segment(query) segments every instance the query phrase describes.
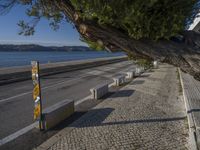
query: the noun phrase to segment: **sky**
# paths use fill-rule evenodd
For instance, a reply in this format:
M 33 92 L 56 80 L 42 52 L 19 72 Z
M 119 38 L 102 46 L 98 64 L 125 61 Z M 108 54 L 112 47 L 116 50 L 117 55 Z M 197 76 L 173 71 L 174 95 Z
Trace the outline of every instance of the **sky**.
M 11 9 L 11 11 L 7 14 L 3 15 L 0 15 L 0 44 L 38 44 L 46 46 L 75 46 L 82 45 L 86 46 L 87 45 L 79 40 L 79 35 L 75 28 L 74 30 L 72 26 L 72 25 L 64 21 L 62 22 L 59 30 L 58 31 L 54 31 L 49 27 L 49 23 L 47 20 L 43 19 L 40 21 L 36 28 L 36 33 L 32 36 L 28 36 L 18 35 L 19 29 L 17 25 L 20 19 L 21 20 L 29 21 L 32 19 L 26 15 L 25 12 L 26 8 L 23 6 L 18 5 Z
M 7 14 L 2 16 L 1 14 L 0 17 L 0 44 L 38 44 L 46 46 L 75 46 L 80 45 L 87 46 L 87 45 L 79 40 L 79 35 L 76 30 L 77 29 L 73 29 L 72 25 L 68 23 L 65 21 L 62 22 L 59 30 L 58 31 L 54 31 L 49 27 L 49 23 L 47 20 L 43 19 L 40 21 L 36 28 L 36 33 L 32 36 L 26 36 L 18 35 L 19 29 L 17 25 L 20 19 L 21 20 L 29 21 L 32 19 L 26 15 L 25 12 L 26 8 L 23 6 L 17 5 Z M 200 18 L 196 18 L 196 19 L 192 25 L 191 24 L 190 30 L 192 30 L 196 24 L 200 21 Z

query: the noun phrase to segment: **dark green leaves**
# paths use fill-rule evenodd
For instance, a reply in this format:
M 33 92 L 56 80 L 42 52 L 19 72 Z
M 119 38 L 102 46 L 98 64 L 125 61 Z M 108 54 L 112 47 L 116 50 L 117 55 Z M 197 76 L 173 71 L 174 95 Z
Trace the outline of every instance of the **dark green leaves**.
M 136 39 L 145 38 L 150 38 L 156 40 L 160 38 L 169 38 L 175 35 L 181 31 L 185 28 L 186 19 L 191 15 L 193 7 L 196 1 L 197 0 L 80 0 L 82 1 L 75 0 L 71 0 L 73 4 L 77 10 L 82 12 L 82 18 L 93 19 L 98 19 L 99 24 L 112 26 L 120 29 L 125 31 L 131 37 Z

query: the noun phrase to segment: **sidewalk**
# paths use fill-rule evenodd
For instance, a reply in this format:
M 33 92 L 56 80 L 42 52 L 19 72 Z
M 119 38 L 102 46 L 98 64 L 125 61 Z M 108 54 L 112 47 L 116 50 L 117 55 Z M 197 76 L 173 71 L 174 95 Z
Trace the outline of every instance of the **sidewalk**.
M 194 132 L 194 140 L 196 140 L 197 144 L 197 145 L 200 149 L 200 81 L 195 80 L 193 77 L 188 74 L 181 72 L 182 81 L 185 99 L 187 104 L 187 110 L 188 116 L 190 121 L 189 122 L 190 132 Z
M 148 149 L 152 150 L 159 149 L 167 150 L 165 149 L 171 149 L 179 150 L 188 149 L 188 128 L 184 102 L 179 96 L 179 81 L 177 75 L 177 69 L 168 65 L 161 65 L 159 70 L 157 69 L 152 72 L 146 73 L 134 80 L 128 85 L 123 88 L 117 93 L 113 95 L 95 107 L 79 119 L 67 127 L 38 147 L 37 149 L 64 150 L 77 150 L 81 149 L 86 150 L 99 150 L 110 149 L 125 150 L 142 149 L 140 150 Z

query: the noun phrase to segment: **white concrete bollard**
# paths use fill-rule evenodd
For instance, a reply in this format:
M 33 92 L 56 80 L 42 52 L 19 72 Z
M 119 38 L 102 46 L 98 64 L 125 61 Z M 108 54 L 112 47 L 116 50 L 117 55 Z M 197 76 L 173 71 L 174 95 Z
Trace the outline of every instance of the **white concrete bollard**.
M 70 100 L 65 100 L 60 102 L 59 102 L 52 106 L 44 110 L 42 114 L 43 118 L 42 121 L 43 129 L 46 130 L 50 129 L 50 128 L 54 127 L 64 120 L 66 119 L 74 113 L 74 101 Z
M 106 94 L 107 94 L 109 89 L 108 88 L 108 84 L 106 83 L 107 84 L 102 84 L 95 87 L 91 89 L 90 89 L 92 97 L 92 99 L 96 99 L 97 100 Z
M 141 73 L 145 73 L 143 72 L 145 71 L 143 66 L 139 68 L 141 68 Z
M 114 83 L 115 86 L 119 86 L 123 84 L 124 82 L 125 84 L 125 75 L 121 75 L 123 76 L 114 77 L 114 79 L 113 77 Z
M 127 77 L 128 79 L 132 79 L 134 77 L 135 73 L 135 71 L 131 71 L 127 72 Z
M 136 67 L 135 74 L 135 76 L 140 76 L 142 71 L 141 72 L 141 68 L 140 67 Z
M 156 69 L 158 68 L 158 62 L 157 61 L 153 61 L 153 68 Z

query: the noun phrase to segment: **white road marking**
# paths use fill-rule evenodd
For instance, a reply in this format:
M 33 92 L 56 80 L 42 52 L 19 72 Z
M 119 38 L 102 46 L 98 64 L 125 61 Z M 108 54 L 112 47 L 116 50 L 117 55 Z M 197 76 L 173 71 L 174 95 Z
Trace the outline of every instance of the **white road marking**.
M 38 126 L 39 122 L 38 121 L 28 126 L 21 129 L 14 133 L 7 136 L 0 140 L 0 146 L 1 146 L 7 143 L 12 141 L 13 140 L 14 140 L 20 136 L 28 132 L 34 128 Z M 75 106 L 80 104 L 81 103 L 85 101 L 87 101 L 87 100 L 92 98 L 91 95 L 88 96 L 82 99 L 78 100 L 75 102 Z M 109 87 L 113 86 L 114 84 L 115 83 L 111 83 L 110 85 L 109 83 Z
M 75 106 L 78 105 L 83 102 L 87 100 L 92 98 L 91 95 L 88 96 L 75 102 Z
M 0 140 L 0 146 L 1 146 L 11 141 L 28 132 L 34 128 L 37 127 L 38 123 L 39 122 L 36 122 L 32 124 L 19 130 L 16 132 L 7 136 Z M 88 74 L 86 75 L 80 76 L 79 78 L 71 79 L 73 80 L 63 81 L 58 83 L 42 88 L 42 90 L 43 90 L 63 84 L 69 82 L 70 82 L 81 79 L 81 78 L 89 76 Z M 30 92 L 27 92 L 20 94 L 4 99 L 0 100 L 0 103 L 2 103 L 13 99 L 19 97 L 24 96 L 24 95 L 32 93 L 32 91 L 28 91 Z M 77 105 L 89 99 L 91 99 L 91 95 L 88 96 L 75 102 L 75 105 Z M 109 83 L 109 87 L 110 87 L 115 83 L 111 83 L 110 85 Z M 101 72 L 104 73 L 104 71 Z M 110 67 L 109 69 L 111 69 Z M 122 72 L 121 70 L 120 72 Z
M 81 76 L 78 78 L 72 79 L 67 81 L 63 81 L 49 86 L 41 88 L 43 89 L 41 90 L 45 90 L 50 88 L 55 87 L 62 84 L 70 82 L 77 80 L 79 80 L 84 77 L 87 77 L 89 75 L 83 75 L 85 76 Z M 10 100 L 15 98 L 19 97 L 29 94 L 33 93 L 31 92 L 33 91 L 28 91 L 30 92 L 27 92 L 13 96 L 8 98 L 2 99 L 1 98 L 0 103 L 2 103 Z
M 46 87 L 44 87 L 41 89 L 44 90 L 54 87 L 55 87 L 62 84 L 70 82 L 77 80 L 80 80 L 81 78 L 89 76 L 90 75 L 82 75 L 84 76 L 79 76 L 79 78 L 72 79 L 67 81 L 63 81 Z M 3 99 L 0 100 L 0 104 L 11 100 L 15 98 L 21 97 L 25 95 L 30 94 L 33 92 L 31 91 L 23 93 L 7 98 Z M 126 69 L 128 68 L 121 70 L 120 73 L 124 73 L 126 72 L 122 70 L 128 70 Z M 99 71 L 98 74 L 99 76 L 101 73 L 105 73 L 103 71 Z M 95 72 L 93 71 L 89 72 L 88 73 L 88 74 L 93 73 Z M 112 77 L 108 75 L 106 76 L 105 74 L 105 77 Z
M 38 127 L 36 126 L 40 123 L 36 122 L 32 124 L 22 129 L 21 129 L 14 133 L 0 140 L 0 146 L 1 146 L 11 141 L 24 134 L 36 127 Z
M 36 128 L 39 124 L 38 120 L 37 122 L 33 123 L 30 125 L 19 130 L 12 134 L 8 135 L 9 136 L 2 138 L 4 139 L 0 139 L 0 146 L 1 146 L 7 143 L 12 141 L 13 140 L 14 140 L 20 136 L 28 132 L 34 128 Z M 82 99 L 78 100 L 75 102 L 75 106 L 91 98 L 91 95 L 88 96 Z

